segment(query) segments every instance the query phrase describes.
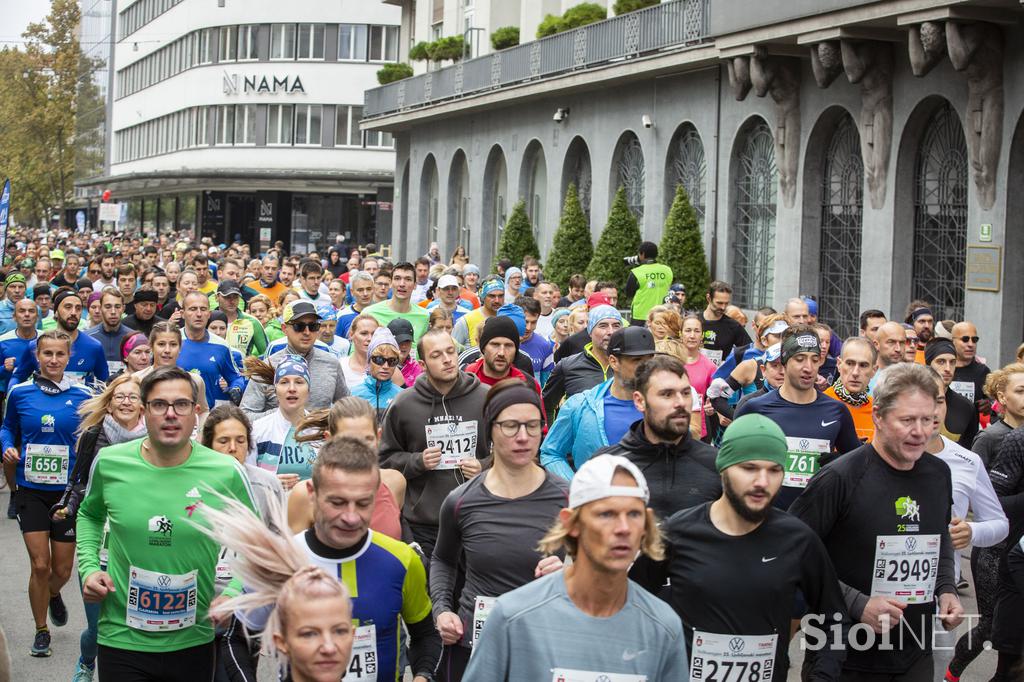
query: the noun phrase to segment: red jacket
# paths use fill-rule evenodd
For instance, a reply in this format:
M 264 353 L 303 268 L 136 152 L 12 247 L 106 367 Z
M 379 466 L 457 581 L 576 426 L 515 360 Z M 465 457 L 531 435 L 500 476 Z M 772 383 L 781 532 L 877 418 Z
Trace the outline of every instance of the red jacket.
M 511 365 L 509 367 L 509 371 L 506 376 L 496 379 L 488 376 L 484 373 L 483 366 L 484 360 L 481 356 L 479 359 L 465 367 L 464 371 L 477 377 L 480 382 L 486 386 L 490 387 L 503 380 L 511 378 L 519 379 L 529 384 L 532 384 L 538 394 L 542 398 L 541 388 L 536 379 L 527 375 L 522 371 Z M 545 424 L 545 433 L 547 421 L 546 412 L 543 405 L 543 399 L 541 399 L 541 408 L 542 418 Z

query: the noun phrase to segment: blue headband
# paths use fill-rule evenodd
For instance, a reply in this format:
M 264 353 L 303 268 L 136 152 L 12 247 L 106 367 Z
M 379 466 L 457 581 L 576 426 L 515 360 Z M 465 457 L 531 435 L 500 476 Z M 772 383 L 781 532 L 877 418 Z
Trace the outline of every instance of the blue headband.
M 504 292 L 505 288 L 503 281 L 492 279 L 485 282 L 481 288 L 481 293 L 480 297 L 483 298 L 489 294 L 496 291 L 500 291 Z
M 279 382 L 284 378 L 290 376 L 297 376 L 302 378 L 308 383 L 310 383 L 310 376 L 308 366 L 305 359 L 301 356 L 289 354 L 284 357 L 277 367 L 275 373 L 275 384 Z
M 599 305 L 589 311 L 587 328 L 588 334 L 591 334 L 594 328 L 602 321 L 606 319 L 613 319 L 618 320 L 621 324 L 622 320 L 621 314 L 613 307 L 609 305 Z

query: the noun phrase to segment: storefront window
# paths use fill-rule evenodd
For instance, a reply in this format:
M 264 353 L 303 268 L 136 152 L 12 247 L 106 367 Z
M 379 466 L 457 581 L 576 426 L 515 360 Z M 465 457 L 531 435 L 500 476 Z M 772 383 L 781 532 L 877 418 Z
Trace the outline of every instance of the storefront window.
M 160 234 L 165 234 L 173 232 L 175 228 L 175 211 L 176 197 L 161 197 L 159 201 L 159 230 Z
M 195 236 L 197 220 L 197 209 L 198 201 L 196 195 L 183 195 L 178 198 L 178 230 L 188 230 Z
M 143 217 L 142 226 L 144 236 L 156 236 L 157 214 L 157 201 L 155 198 L 143 199 L 142 206 Z

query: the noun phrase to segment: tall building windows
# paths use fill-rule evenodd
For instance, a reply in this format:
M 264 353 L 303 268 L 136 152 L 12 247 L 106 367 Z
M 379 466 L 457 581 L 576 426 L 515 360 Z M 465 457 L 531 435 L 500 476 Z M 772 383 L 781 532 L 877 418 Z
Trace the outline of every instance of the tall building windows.
M 270 60 L 288 60 L 295 59 L 296 49 L 296 24 L 272 24 L 271 29 Z
M 267 139 L 266 143 L 269 145 L 291 145 L 293 137 L 292 133 L 293 115 L 293 109 L 292 105 L 271 104 L 268 108 L 267 127 Z
M 297 35 L 297 39 L 298 59 L 317 60 L 322 60 L 324 57 L 324 44 L 325 24 L 298 24 Z

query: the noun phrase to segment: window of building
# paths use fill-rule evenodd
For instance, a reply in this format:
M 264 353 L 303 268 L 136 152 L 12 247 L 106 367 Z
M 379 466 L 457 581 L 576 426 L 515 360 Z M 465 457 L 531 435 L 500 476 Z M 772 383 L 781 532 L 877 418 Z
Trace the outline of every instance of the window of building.
M 238 27 L 238 40 L 237 58 L 239 61 L 258 60 L 257 43 L 258 25 L 243 25 Z
M 734 304 L 746 308 L 758 308 L 774 303 L 774 264 L 778 176 L 772 132 L 768 124 L 761 119 L 751 127 L 743 138 L 737 156 L 737 173 L 734 183 L 735 196 L 732 243 Z
M 270 59 L 295 59 L 295 42 L 296 24 L 273 24 L 271 27 L 271 42 Z
M 298 24 L 297 37 L 298 59 L 318 59 L 322 60 L 324 57 L 324 42 L 325 24 Z
M 355 133 L 353 136 L 353 110 L 357 110 L 361 113 L 361 107 L 356 107 L 341 105 L 337 105 L 336 110 L 335 141 L 336 146 L 360 146 L 358 126 L 358 118 L 354 118 L 354 127 Z
M 399 26 L 369 26 L 369 61 L 397 61 L 398 55 Z
M 365 134 L 365 147 L 386 148 L 393 148 L 393 137 L 391 133 L 378 131 L 367 131 Z
M 292 145 L 293 133 L 293 105 L 270 104 L 268 108 L 267 135 L 267 145 Z
M 216 29 L 208 28 L 200 31 L 198 35 L 198 55 L 197 64 L 208 64 L 213 62 L 213 34 Z
M 207 109 L 204 107 L 197 107 L 195 110 L 195 140 L 194 145 L 200 147 L 207 146 L 208 142 L 207 134 L 208 128 Z
M 217 122 L 216 145 L 230 145 L 234 143 L 235 125 L 235 109 L 234 105 L 223 105 L 217 107 Z
M 236 105 L 235 110 L 235 121 L 234 144 L 239 145 L 250 145 L 255 144 L 255 129 L 256 105 Z
M 367 54 L 367 26 L 360 24 L 341 24 L 339 32 L 339 50 L 338 59 L 345 60 L 365 61 Z
M 223 62 L 236 60 L 237 56 L 237 44 L 236 40 L 237 34 L 237 28 L 234 26 L 227 26 L 219 28 L 219 61 Z
M 321 144 L 322 105 L 296 105 L 295 110 L 295 144 L 314 146 Z

